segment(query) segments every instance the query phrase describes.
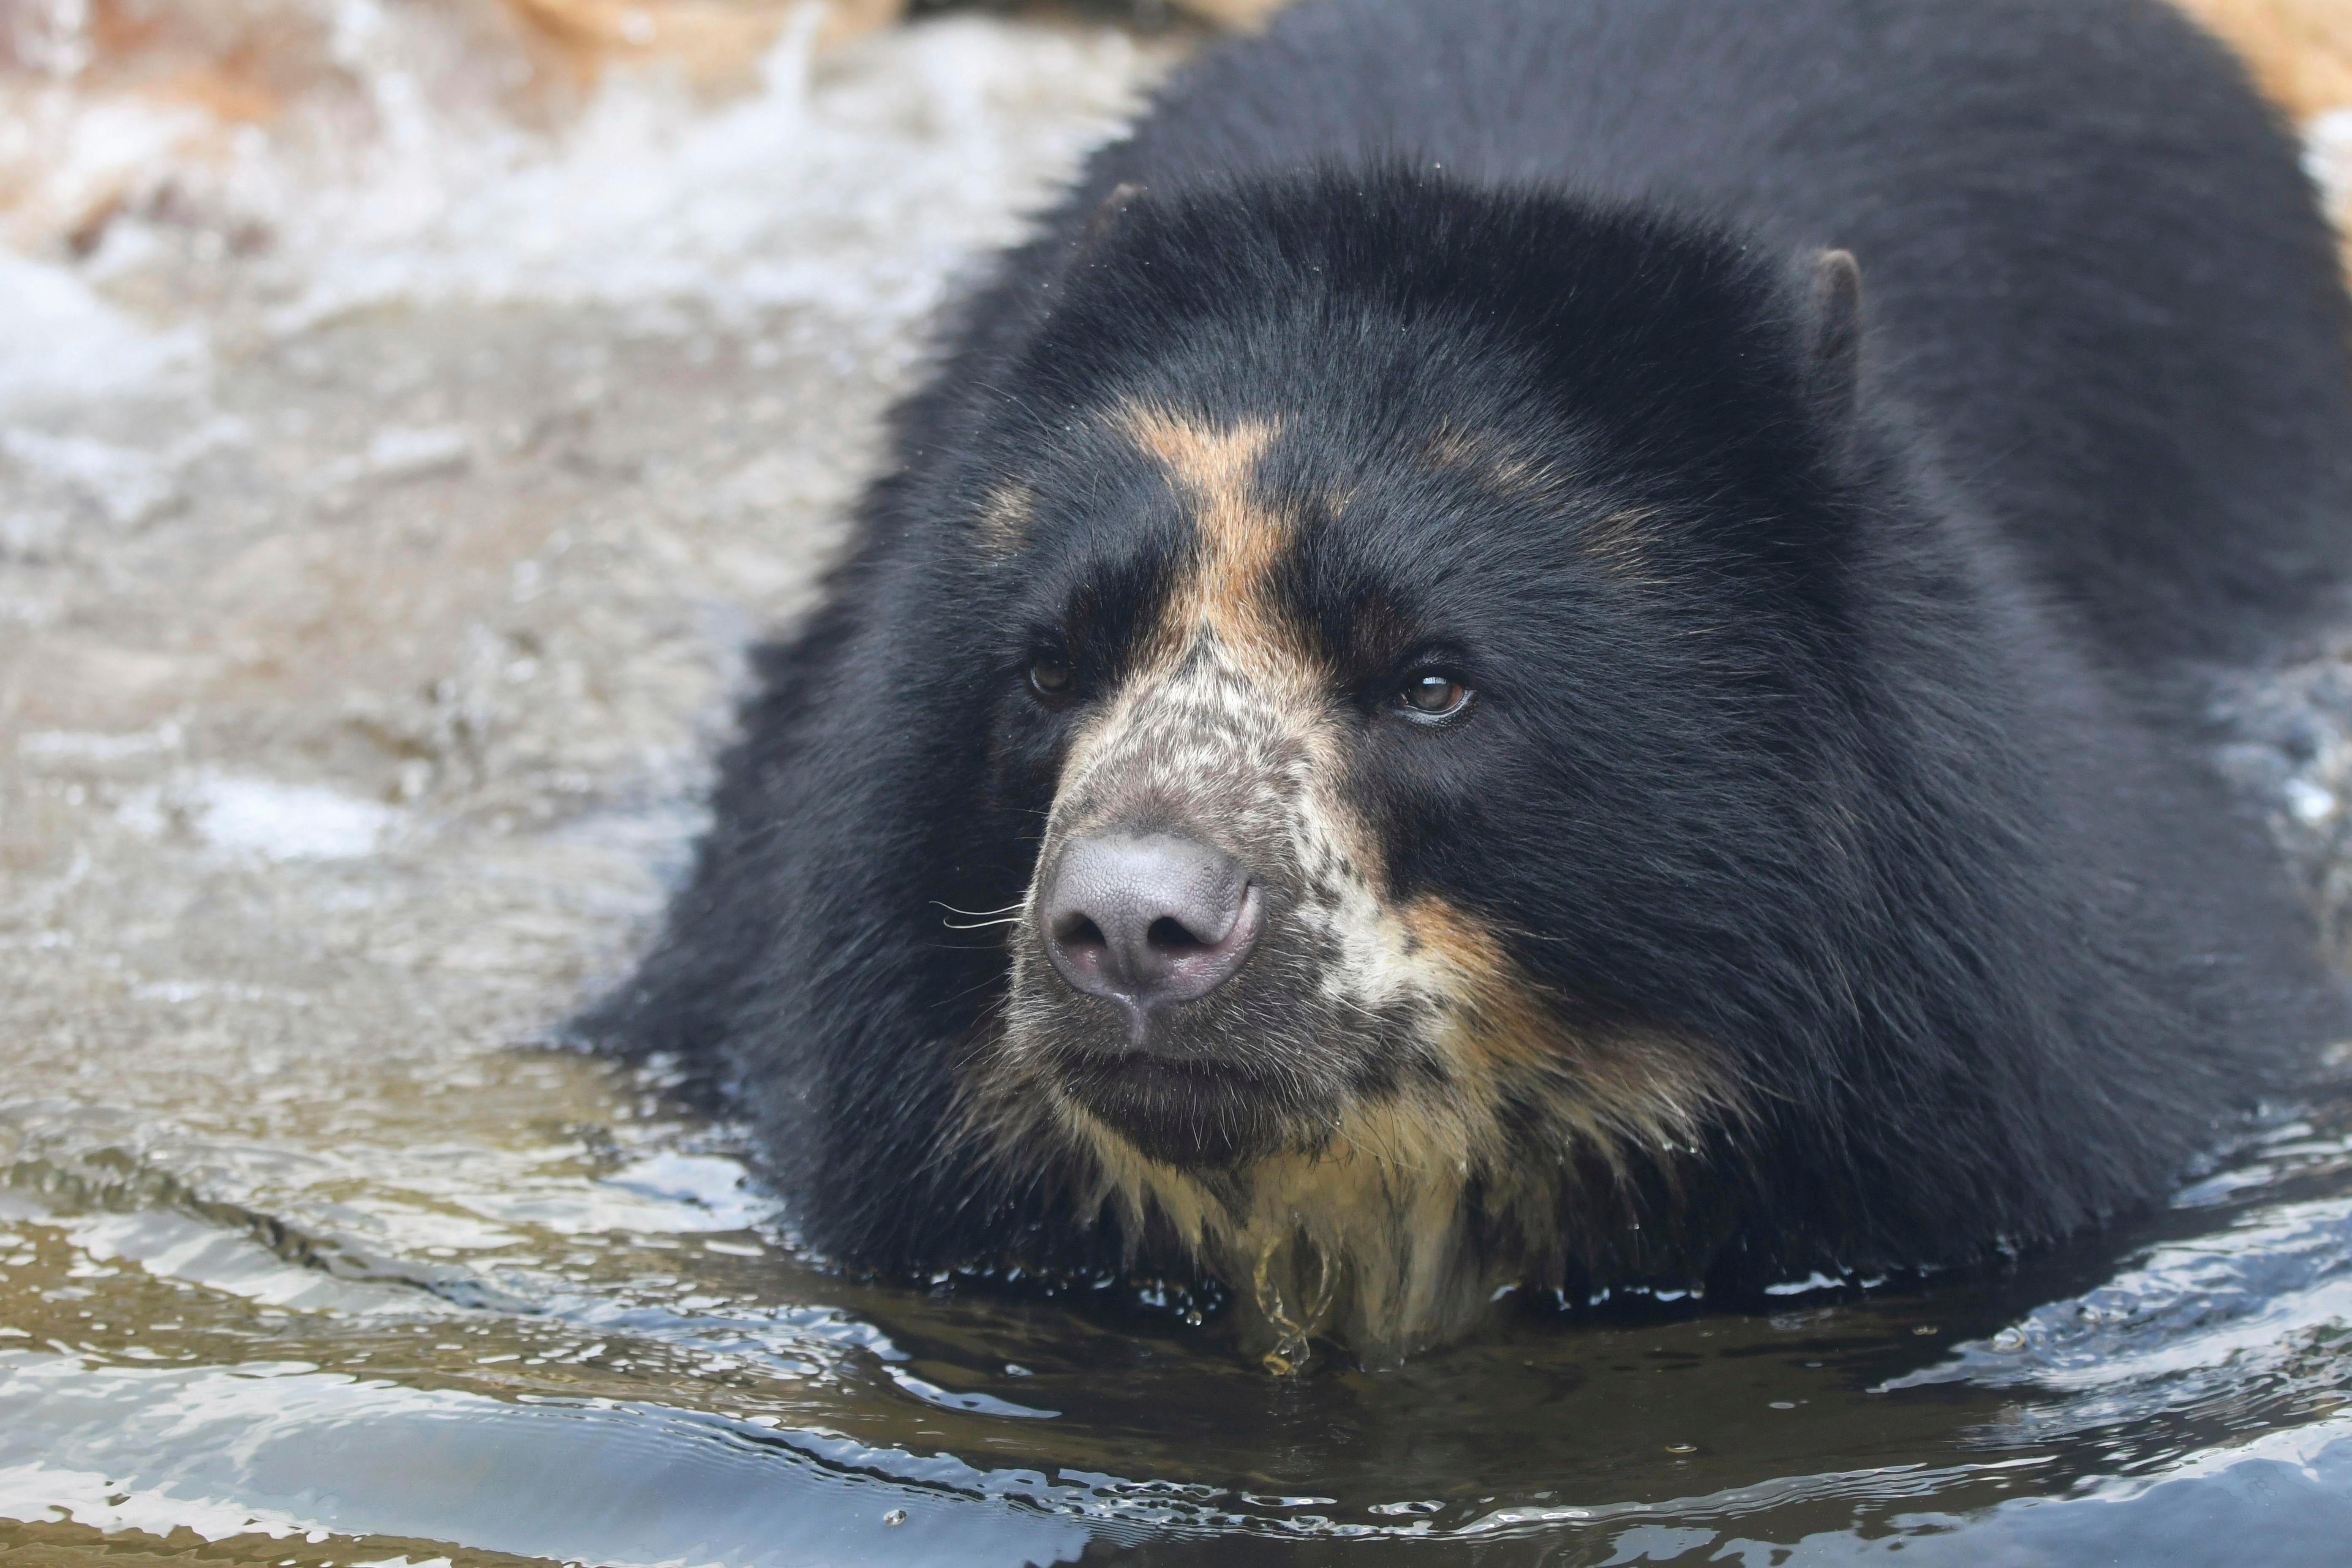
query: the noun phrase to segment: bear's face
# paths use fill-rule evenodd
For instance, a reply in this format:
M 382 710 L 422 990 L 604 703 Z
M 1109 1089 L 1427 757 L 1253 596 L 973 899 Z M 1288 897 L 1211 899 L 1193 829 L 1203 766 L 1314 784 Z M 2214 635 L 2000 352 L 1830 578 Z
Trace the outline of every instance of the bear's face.
M 1529 1237 L 1559 1232 L 1550 1168 L 1577 1160 L 1612 1170 L 1689 1148 L 1741 1106 L 1738 1076 L 1721 1051 L 1623 998 L 1538 976 L 1512 951 L 1547 912 L 1510 907 L 1514 861 L 1608 901 L 1605 864 L 1578 864 L 1580 845 L 1633 780 L 1596 780 L 1580 825 L 1544 820 L 1579 812 L 1575 737 L 1641 746 L 1642 704 L 1592 679 L 1628 622 L 1690 613 L 1686 589 L 1661 577 L 1659 506 L 1611 482 L 1581 483 L 1519 436 L 1438 417 L 1401 443 L 1318 426 L 1312 409 L 1216 418 L 1139 398 L 1102 409 L 1065 450 L 991 488 L 978 520 L 983 546 L 1023 577 L 1024 641 L 1008 658 L 992 746 L 1000 796 L 1043 816 L 1033 873 L 1010 925 L 1010 979 L 995 1025 L 967 1069 L 966 1099 L 982 1134 L 1021 1159 L 1043 1145 L 1081 1148 L 1129 1207 L 1156 1209 L 1230 1268 L 1257 1270 L 1300 1225 L 1321 1258 L 1386 1252 L 1385 1286 L 1353 1285 L 1360 1316 L 1425 1321 L 1455 1272 L 1443 1245 L 1473 1184 Z M 1587 624 L 1563 637 L 1564 605 Z
M 1383 571 L 1384 529 L 1347 516 L 1362 503 L 1301 473 L 1272 476 L 1282 420 L 1251 416 L 1223 426 L 1134 402 L 1108 412 L 1101 435 L 1127 447 L 1145 511 L 1128 537 L 1145 558 L 1081 572 L 1037 634 L 1007 726 L 1028 744 L 1003 746 L 1005 761 L 1050 782 L 1044 835 L 1014 937 L 1001 1051 L 1096 1142 L 1116 1137 L 1156 1163 L 1226 1169 L 1281 1152 L 1318 1153 L 1362 1136 L 1376 1107 L 1411 1133 L 1395 1156 L 1418 1161 L 1434 1138 L 1454 1163 L 1499 1154 L 1503 1108 L 1573 1065 L 1587 1114 L 1640 1134 L 1670 1136 L 1717 1093 L 1678 1065 L 1660 1030 L 1596 1024 L 1604 1008 L 1549 996 L 1511 962 L 1490 918 L 1474 913 L 1423 868 L 1475 819 L 1480 787 L 1526 764 L 1511 735 L 1513 681 L 1489 692 L 1485 661 L 1507 655 L 1445 600 L 1514 575 L 1510 560 L 1423 560 Z M 1402 467 L 1433 490 L 1539 489 L 1541 474 L 1461 433 L 1442 431 Z M 1579 547 L 1614 571 L 1631 555 L 1638 517 L 1619 514 L 1590 525 Z M 1043 500 L 1003 498 L 995 526 Z M 1102 601 L 1123 578 L 1133 599 L 1113 609 Z
M 1169 1229 L 1279 1321 L 1339 1289 L 1357 1343 L 1401 1343 L 1485 1299 L 1488 1277 L 1557 1277 L 1564 1246 L 1639 1249 L 1671 1225 L 1676 1173 L 1753 1114 L 1761 1097 L 1733 984 L 1762 910 L 1836 880 L 1820 856 L 1822 697 L 1810 651 L 1838 632 L 1801 356 L 1779 297 L 1732 261 L 1635 236 L 1621 290 L 1565 283 L 1538 261 L 1504 279 L 1466 273 L 1341 288 L 1338 256 L 1285 252 L 1293 280 L 1249 310 L 1190 272 L 1102 265 L 1103 287 L 1140 277 L 1183 300 L 1071 291 L 1015 380 L 1034 390 L 985 421 L 958 487 L 977 616 L 1003 631 L 986 682 L 988 785 L 970 824 L 962 864 L 1019 864 L 1025 882 L 996 889 L 1010 962 L 956 1069 L 964 1132 L 1015 1174 L 1077 1172 L 1135 1236 Z M 1596 241 L 1567 225 L 1539 237 L 1561 257 Z M 1246 234 L 1201 252 L 1230 258 Z

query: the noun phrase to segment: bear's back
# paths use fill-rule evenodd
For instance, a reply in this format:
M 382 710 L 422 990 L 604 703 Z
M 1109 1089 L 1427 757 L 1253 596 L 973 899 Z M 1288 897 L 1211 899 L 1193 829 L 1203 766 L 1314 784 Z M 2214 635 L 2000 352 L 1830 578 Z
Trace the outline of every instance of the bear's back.
M 2223 48 L 2156 0 L 1980 0 L 1934 5 L 1874 0 L 1315 0 L 1282 16 L 1267 36 L 1217 53 L 1174 82 L 1132 139 L 1105 151 L 1056 224 L 1065 243 L 1117 184 L 1170 190 L 1315 163 L 1357 165 L 1392 156 L 1482 182 L 1527 182 L 1722 219 L 1775 247 L 1843 247 L 1860 258 L 1867 300 L 1866 403 L 1911 426 L 1958 494 L 2020 549 L 2038 586 L 2084 609 L 2091 632 L 2126 665 L 2165 656 L 2244 657 L 2332 602 L 2352 516 L 2352 363 L 2333 243 L 2288 135 Z

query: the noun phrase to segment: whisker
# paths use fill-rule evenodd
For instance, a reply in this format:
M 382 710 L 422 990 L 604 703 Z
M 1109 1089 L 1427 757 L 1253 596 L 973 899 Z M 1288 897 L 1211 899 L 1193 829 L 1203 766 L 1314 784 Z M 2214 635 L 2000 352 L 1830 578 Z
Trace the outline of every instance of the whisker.
M 1025 900 L 992 910 L 982 911 L 965 910 L 939 900 L 930 900 L 935 906 L 947 910 L 952 914 L 976 919 L 1010 914 L 1024 908 Z
M 943 920 L 942 924 L 948 929 L 961 931 L 972 931 L 996 926 L 1013 925 L 1021 923 L 1022 917 L 1017 915 L 1001 919 L 977 921 L 966 923 L 960 923 L 951 920 Z

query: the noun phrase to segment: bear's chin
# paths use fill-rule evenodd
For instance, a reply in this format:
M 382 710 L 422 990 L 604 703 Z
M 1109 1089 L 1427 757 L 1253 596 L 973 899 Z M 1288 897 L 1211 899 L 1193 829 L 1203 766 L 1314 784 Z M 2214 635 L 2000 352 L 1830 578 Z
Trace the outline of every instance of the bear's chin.
M 1230 1170 L 1271 1154 L 1291 1143 L 1299 1121 L 1297 1108 L 1281 1105 L 1272 1086 L 1225 1067 L 1133 1053 L 1112 1055 L 1089 1052 L 1066 1054 L 1056 1065 L 1062 1091 L 1107 1129 L 1150 1160 L 1187 1170 Z

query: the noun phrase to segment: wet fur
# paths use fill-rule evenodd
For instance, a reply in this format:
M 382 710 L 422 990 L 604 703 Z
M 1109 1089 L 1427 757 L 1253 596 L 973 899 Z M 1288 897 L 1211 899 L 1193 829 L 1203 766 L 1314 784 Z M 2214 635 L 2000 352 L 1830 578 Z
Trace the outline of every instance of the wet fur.
M 735 1085 L 816 1247 L 869 1266 L 1207 1274 L 1255 1302 L 1281 1354 L 1318 1330 L 1389 1351 L 1460 1329 L 1496 1285 L 1698 1287 L 1736 1303 L 1778 1278 L 1960 1261 L 2074 1233 L 2152 1200 L 2218 1124 L 2343 1026 L 2342 1004 L 2270 852 L 2200 763 L 2205 683 L 2336 606 L 2352 495 L 2347 309 L 2294 149 L 2219 48 L 2158 5 L 1691 0 L 1308 4 L 1180 78 L 967 310 L 936 379 L 901 411 L 898 451 L 826 608 L 764 665 L 695 876 L 643 973 L 590 1022 L 626 1048 L 679 1050 Z M 1074 826 L 1161 799 L 1224 824 L 1287 866 L 1284 933 L 1202 1017 L 1254 1020 L 1253 1089 L 1200 1114 L 1074 1089 L 1089 1018 L 1041 975 L 1019 921 L 1037 864 Z M 1480 669 L 1477 704 L 1450 733 L 1384 729 L 1365 692 L 1433 636 Z M 1814 258 L 1827 246 L 1859 258 L 1865 302 L 1859 344 L 1824 346 Z M 1085 701 L 1041 714 L 1020 683 L 1044 639 L 1086 672 Z M 1114 1123 L 1134 1113 L 1178 1128 L 1155 1154 Z M 1346 1006 L 1380 1020 L 1342 1038 L 1327 1023 Z M 1859 386 L 1819 367 L 1858 347 Z

